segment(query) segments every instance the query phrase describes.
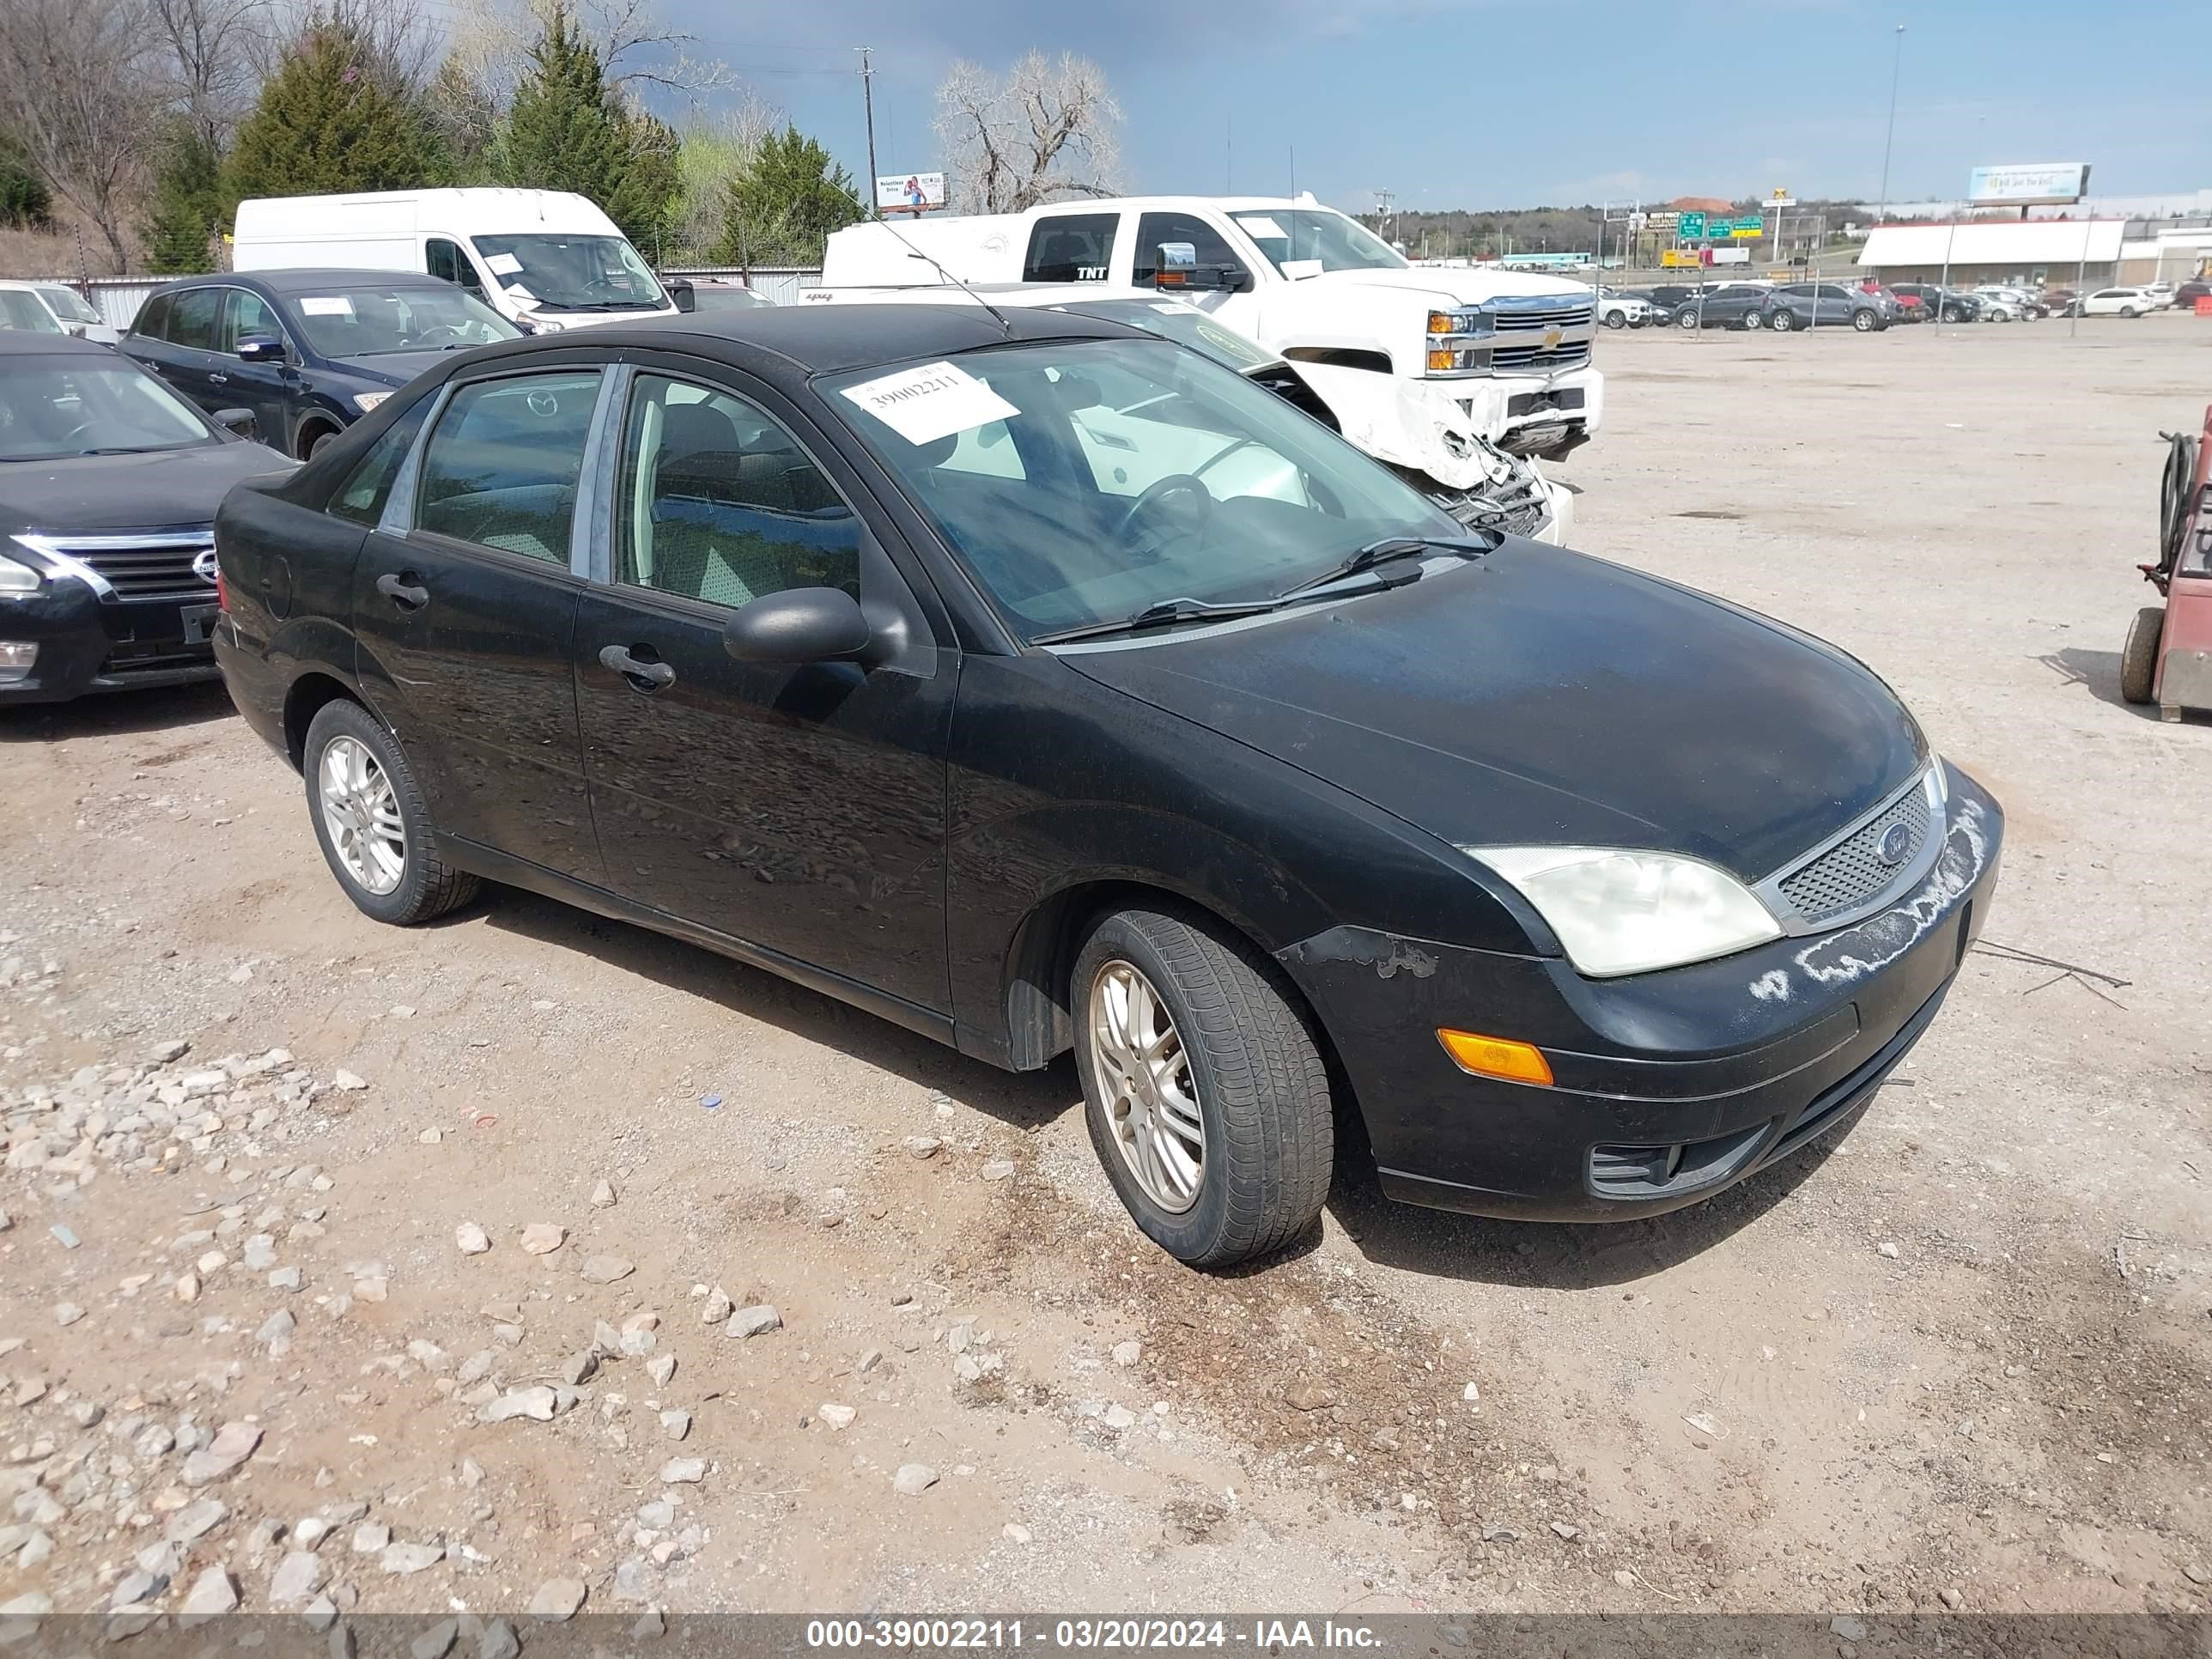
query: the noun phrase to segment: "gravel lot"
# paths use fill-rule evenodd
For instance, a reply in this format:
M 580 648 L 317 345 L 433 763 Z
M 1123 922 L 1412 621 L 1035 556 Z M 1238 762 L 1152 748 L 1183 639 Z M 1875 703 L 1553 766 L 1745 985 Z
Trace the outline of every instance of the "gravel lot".
M 2212 817 L 2212 720 L 2169 726 L 2118 702 L 2117 653 L 2152 545 L 2160 428 L 2196 425 L 2212 395 L 2212 324 L 2172 316 L 1877 335 L 1608 335 L 1611 425 L 1568 466 L 1588 550 L 1726 594 L 1845 645 L 1896 684 L 1942 750 L 1993 787 L 2011 815 L 2008 862 L 1985 939 L 1931 1033 L 1850 1139 L 1682 1215 L 1609 1230 L 1520 1227 L 1400 1209 L 1352 1184 L 1306 1249 L 1235 1278 L 1193 1276 L 1141 1243 L 1092 1164 L 1070 1067 L 1013 1079 L 716 957 L 509 892 L 415 933 L 358 916 L 320 863 L 295 777 L 207 690 L 0 714 L 0 1611 L 125 1609 L 125 1622 L 223 1604 L 343 1611 L 815 1609 L 2206 1609 L 2211 1594 L 2212 974 L 2197 849 Z

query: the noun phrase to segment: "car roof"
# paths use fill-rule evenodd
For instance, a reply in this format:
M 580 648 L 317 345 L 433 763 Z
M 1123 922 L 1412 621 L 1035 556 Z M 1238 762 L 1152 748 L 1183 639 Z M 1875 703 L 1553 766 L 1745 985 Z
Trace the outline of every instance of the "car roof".
M 1105 338 L 1152 339 L 1146 331 L 1097 318 L 1025 308 L 1006 310 L 1004 327 L 986 307 L 910 304 L 796 307 L 737 310 L 705 318 L 695 313 L 531 337 L 485 348 L 462 361 L 476 363 L 496 358 L 529 356 L 585 345 L 688 351 L 738 368 L 757 368 L 763 354 L 774 356 L 804 376 L 944 356 L 1012 341 Z
M 179 279 L 162 286 L 156 293 L 173 292 L 204 285 L 241 286 L 254 288 L 271 295 L 290 295 L 348 285 L 401 286 L 422 288 L 453 286 L 443 279 L 423 273 L 402 270 L 343 268 L 316 268 L 205 273 Z
M 111 362 L 118 360 L 118 354 L 109 346 L 64 334 L 0 328 L 0 356 L 57 355 L 100 357 Z M 133 361 L 126 357 L 119 360 L 127 362 Z

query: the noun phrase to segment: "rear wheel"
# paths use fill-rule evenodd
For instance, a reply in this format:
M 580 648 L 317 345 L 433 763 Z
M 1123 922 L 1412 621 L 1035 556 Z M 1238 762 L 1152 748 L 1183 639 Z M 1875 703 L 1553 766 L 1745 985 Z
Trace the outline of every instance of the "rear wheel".
M 1795 313 L 1785 308 L 1777 308 L 1771 314 L 1769 325 L 1775 332 L 1790 332 L 1796 325 Z
M 2131 319 L 2139 314 L 2136 308 L 2131 306 L 2122 306 L 2118 311 L 2118 315 L 2124 318 Z
M 1676 326 L 1686 331 L 1694 331 L 1698 325 L 1698 313 L 1693 308 L 1686 307 L 1676 314 Z
M 1103 919 L 1080 951 L 1072 981 L 1077 1058 L 1091 1141 L 1109 1180 L 1140 1230 L 1171 1255 L 1194 1267 L 1224 1267 L 1283 1247 L 1310 1224 L 1329 1188 L 1334 1127 L 1325 1066 L 1303 1016 L 1250 948 L 1192 916 L 1128 909 Z
M 2160 606 L 2139 609 L 2126 634 L 2120 665 L 2120 689 L 2124 700 L 2131 704 L 2148 704 L 2153 699 L 2158 655 L 2165 612 Z
M 418 784 L 395 738 L 359 703 L 339 698 L 324 705 L 313 717 L 304 745 L 302 770 L 314 830 L 331 870 L 359 909 L 378 921 L 404 927 L 430 920 L 470 900 L 478 890 L 478 878 L 444 865 L 435 851 L 434 823 Z

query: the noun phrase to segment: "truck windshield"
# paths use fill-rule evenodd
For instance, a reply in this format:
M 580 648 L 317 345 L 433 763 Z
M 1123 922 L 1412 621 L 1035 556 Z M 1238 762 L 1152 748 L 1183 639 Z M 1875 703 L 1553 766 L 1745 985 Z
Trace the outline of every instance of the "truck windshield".
M 1289 262 L 1318 261 L 1323 270 L 1407 268 L 1406 258 L 1356 222 L 1330 208 L 1303 207 L 1235 211 L 1231 216 L 1279 271 Z
M 609 235 L 535 234 L 520 235 L 477 235 L 472 240 L 486 270 L 511 298 L 525 306 L 553 310 L 660 310 L 669 303 L 660 284 L 624 238 Z
M 0 462 L 45 461 L 96 453 L 126 453 L 207 445 L 218 441 L 203 421 L 173 393 L 136 365 L 101 353 L 85 356 L 12 358 L 7 374 L 0 378 Z
M 1158 340 L 1048 341 L 964 353 L 957 360 L 826 378 L 826 399 L 937 521 L 947 540 L 1024 638 L 1128 617 L 1161 601 L 1187 598 L 1211 603 L 1268 600 L 1335 567 L 1354 550 L 1385 538 L 1455 538 L 1461 528 L 1424 496 L 1276 395 L 1196 353 Z
M 67 321 L 96 324 L 102 322 L 101 315 L 85 300 L 71 289 L 57 284 L 40 287 L 37 291 L 57 316 Z

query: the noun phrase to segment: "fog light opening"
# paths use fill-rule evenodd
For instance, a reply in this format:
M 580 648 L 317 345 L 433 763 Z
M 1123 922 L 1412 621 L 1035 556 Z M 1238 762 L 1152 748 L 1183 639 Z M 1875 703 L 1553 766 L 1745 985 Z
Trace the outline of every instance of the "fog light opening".
M 1522 1042 L 1439 1027 L 1436 1035 L 1455 1064 L 1472 1074 L 1549 1087 L 1554 1078 L 1547 1058 L 1536 1047 Z
M 30 677 L 40 648 L 36 642 L 17 642 L 0 641 L 0 685 L 19 683 Z

